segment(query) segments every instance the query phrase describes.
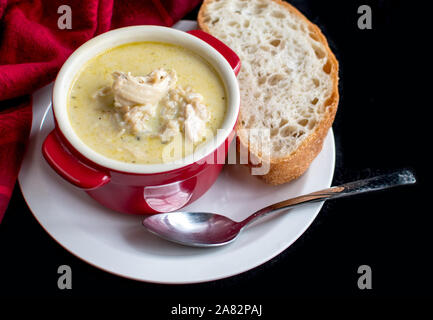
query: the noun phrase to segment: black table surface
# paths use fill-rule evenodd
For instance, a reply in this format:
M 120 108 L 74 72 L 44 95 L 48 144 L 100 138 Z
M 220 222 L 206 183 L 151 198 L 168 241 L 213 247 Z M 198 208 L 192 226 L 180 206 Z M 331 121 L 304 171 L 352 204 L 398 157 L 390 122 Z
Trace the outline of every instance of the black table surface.
M 300 0 L 291 2 L 323 30 L 340 63 L 340 104 L 333 127 L 337 153 L 333 185 L 392 171 L 399 168 L 409 168 L 415 171 L 418 181 L 416 185 L 398 188 L 325 203 L 318 217 L 303 235 L 285 251 L 270 261 L 254 269 L 234 277 L 206 283 L 186 285 L 166 285 L 137 282 L 109 274 L 86 263 L 67 252 L 48 235 L 33 217 L 25 202 L 18 186 L 14 190 L 13 196 L 0 228 L 0 295 L 7 297 L 143 297 L 150 307 L 157 305 L 148 301 L 158 301 L 168 308 L 174 303 L 190 303 L 199 301 L 210 303 L 266 303 L 270 299 L 274 300 L 292 297 L 346 297 L 361 298 L 427 296 L 433 283 L 432 276 L 430 222 L 431 209 L 427 205 L 427 184 L 429 147 L 431 147 L 427 111 L 431 104 L 430 91 L 421 90 L 422 82 L 431 80 L 416 80 L 428 67 L 422 65 L 422 49 L 414 38 L 414 34 L 422 35 L 427 29 L 419 29 L 410 8 L 403 1 L 387 0 L 369 1 Z M 60 290 L 57 286 L 57 268 L 64 264 L 72 266 L 72 290 Z M 359 5 L 371 5 L 373 21 L 372 30 L 360 30 L 357 25 Z M 372 290 L 360 290 L 357 285 L 359 276 L 357 272 L 359 265 L 370 265 L 372 272 Z M 195 20 L 197 9 L 185 18 Z M 419 14 L 423 8 L 417 7 Z

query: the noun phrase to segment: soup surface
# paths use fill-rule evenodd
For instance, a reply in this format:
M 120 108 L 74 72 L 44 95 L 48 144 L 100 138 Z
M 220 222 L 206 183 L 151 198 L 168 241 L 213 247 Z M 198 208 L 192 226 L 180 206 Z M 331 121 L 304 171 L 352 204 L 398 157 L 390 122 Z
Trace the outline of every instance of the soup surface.
M 147 164 L 163 163 L 177 160 L 191 153 L 214 135 L 221 126 L 226 112 L 226 96 L 223 84 L 216 72 L 204 59 L 187 49 L 169 44 L 150 42 L 138 42 L 124 45 L 111 49 L 93 58 L 80 70 L 73 83 L 68 96 L 68 115 L 74 130 L 84 143 L 94 150 L 107 157 L 125 162 Z

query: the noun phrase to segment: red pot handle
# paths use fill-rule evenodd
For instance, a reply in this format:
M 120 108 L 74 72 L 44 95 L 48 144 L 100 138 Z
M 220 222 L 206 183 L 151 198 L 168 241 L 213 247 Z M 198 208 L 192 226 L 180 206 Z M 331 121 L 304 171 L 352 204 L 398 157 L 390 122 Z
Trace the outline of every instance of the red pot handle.
M 209 34 L 201 30 L 193 30 L 186 32 L 204 41 L 210 45 L 220 53 L 224 56 L 224 58 L 228 61 L 232 68 L 235 74 L 238 75 L 239 71 L 240 71 L 241 63 L 240 59 L 235 52 L 226 45 L 221 41 Z
M 95 189 L 109 182 L 110 180 L 110 175 L 106 173 L 90 167 L 82 162 L 77 158 L 65 147 L 55 129 L 50 132 L 43 143 L 42 150 L 43 155 L 51 167 L 62 177 L 69 182 L 78 187 L 87 190 Z

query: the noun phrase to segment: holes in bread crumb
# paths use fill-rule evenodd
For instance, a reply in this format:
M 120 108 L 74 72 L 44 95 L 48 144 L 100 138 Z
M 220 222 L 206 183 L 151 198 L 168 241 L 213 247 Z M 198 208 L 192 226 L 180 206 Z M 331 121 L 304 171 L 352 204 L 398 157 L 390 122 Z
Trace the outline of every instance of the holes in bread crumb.
M 243 27 L 246 28 L 247 28 L 251 25 L 250 24 L 249 20 L 247 20 L 243 23 Z
M 312 80 L 315 87 L 319 87 L 320 83 L 320 82 L 317 78 L 313 78 Z
M 288 125 L 289 126 L 284 127 L 280 132 L 280 135 L 283 137 L 294 136 L 292 135 L 296 134 L 296 127 Z
M 272 128 L 270 131 L 270 137 L 272 137 L 276 136 L 279 132 L 279 128 Z
M 277 11 L 273 11 L 272 14 L 272 16 L 279 19 L 283 19 L 287 17 L 286 16 L 284 13 Z
M 320 59 L 324 58 L 325 56 L 325 52 L 320 48 L 316 46 L 313 46 L 313 48 L 317 58 Z
M 261 93 L 259 92 L 255 92 L 254 94 L 254 98 L 258 99 L 261 95 Z
M 264 9 L 268 7 L 268 4 L 266 3 L 262 3 L 257 5 L 257 9 Z
M 281 128 L 288 123 L 288 120 L 284 119 L 281 119 L 279 126 Z
M 271 76 L 268 81 L 269 84 L 273 86 L 277 85 L 280 81 L 284 79 L 284 76 L 281 74 L 276 74 L 272 76 Z
M 211 19 L 211 17 L 210 16 L 206 16 L 203 21 L 205 23 L 209 23 Z
M 308 124 L 309 120 L 307 119 L 301 119 L 303 120 L 299 120 L 298 123 L 300 125 L 304 127 Z
M 305 132 L 301 130 L 301 131 L 296 132 L 292 134 L 292 137 L 297 138 L 298 138 L 304 135 L 305 133 Z
M 240 26 L 238 22 L 234 21 L 232 21 L 228 23 L 229 26 L 234 27 L 239 27 Z
M 268 51 L 271 49 L 267 46 L 261 45 L 260 48 L 261 49 L 264 51 Z
M 298 26 L 296 24 L 292 24 L 290 22 L 288 26 L 292 29 L 296 31 L 297 29 L 298 31 Z
M 308 123 L 308 127 L 306 127 L 310 130 L 311 130 L 315 127 L 316 121 L 313 119 L 311 119 Z
M 270 44 L 275 47 L 279 46 L 281 42 L 281 40 L 277 39 L 275 39 L 271 41 Z
M 335 95 L 336 94 L 333 94 L 326 100 L 324 105 L 327 106 L 331 105 L 334 101 Z
M 330 74 L 332 69 L 332 65 L 330 61 L 328 59 L 326 63 L 323 67 L 323 70 L 326 74 Z
M 219 22 L 220 18 L 215 18 L 217 19 L 214 19 L 211 23 L 214 25 Z
M 315 98 L 311 101 L 311 104 L 316 105 L 318 101 L 318 98 L 317 97 Z
M 311 32 L 309 34 L 310 38 L 316 41 L 319 41 L 319 38 L 315 33 Z

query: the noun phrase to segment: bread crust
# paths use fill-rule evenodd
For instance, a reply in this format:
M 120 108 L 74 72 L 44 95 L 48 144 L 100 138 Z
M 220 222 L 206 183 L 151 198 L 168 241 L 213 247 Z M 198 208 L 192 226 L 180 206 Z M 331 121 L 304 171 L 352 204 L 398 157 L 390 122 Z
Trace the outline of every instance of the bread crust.
M 334 120 L 338 105 L 339 100 L 338 83 L 338 71 L 339 67 L 337 59 L 329 47 L 327 40 L 318 26 L 309 21 L 301 12 L 287 2 L 280 0 L 268 0 L 279 4 L 284 8 L 307 22 L 309 31 L 314 33 L 326 49 L 328 60 L 331 66 L 330 74 L 333 84 L 332 94 L 324 104 L 326 111 L 323 118 L 317 125 L 314 131 L 308 135 L 306 139 L 302 141 L 298 148 L 288 155 L 284 157 L 270 159 L 269 170 L 268 174 L 256 176 L 269 184 L 276 185 L 288 182 L 301 176 L 308 168 L 315 157 L 319 154 L 322 149 L 324 140 Z M 198 15 L 198 24 L 199 28 L 206 32 L 211 33 L 204 20 L 205 13 L 207 9 L 208 4 L 216 0 L 204 0 Z M 242 146 L 248 148 L 248 152 L 252 152 L 247 141 L 242 141 L 238 134 L 237 139 L 237 150 L 239 151 Z M 235 128 L 238 130 L 242 128 L 239 120 Z M 252 162 L 248 164 L 250 171 L 253 166 Z

